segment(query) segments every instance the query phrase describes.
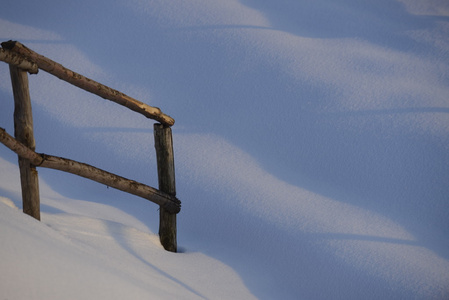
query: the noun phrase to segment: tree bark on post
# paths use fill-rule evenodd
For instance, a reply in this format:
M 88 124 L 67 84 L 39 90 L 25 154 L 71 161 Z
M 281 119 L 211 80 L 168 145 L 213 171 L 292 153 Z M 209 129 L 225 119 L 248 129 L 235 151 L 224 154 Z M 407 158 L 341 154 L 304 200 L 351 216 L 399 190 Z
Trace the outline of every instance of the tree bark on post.
M 173 145 L 171 128 L 160 124 L 154 124 L 154 132 L 157 161 L 158 176 L 159 190 L 167 193 L 173 196 L 176 196 L 175 174 Z M 170 214 L 167 210 L 160 206 L 160 215 L 159 234 L 161 243 L 166 250 L 173 252 L 177 252 L 177 245 L 176 214 Z
M 35 149 L 35 143 L 33 129 L 33 123 L 31 103 L 30 99 L 28 77 L 26 71 L 22 70 L 15 66 L 10 65 L 10 73 L 13 90 L 15 107 L 14 112 L 14 130 L 15 138 L 26 146 L 34 151 Z M 23 212 L 33 217 L 38 220 L 40 220 L 40 201 L 38 175 L 36 168 L 28 159 L 24 159 L 19 156 L 18 158 L 19 164 L 22 192 Z

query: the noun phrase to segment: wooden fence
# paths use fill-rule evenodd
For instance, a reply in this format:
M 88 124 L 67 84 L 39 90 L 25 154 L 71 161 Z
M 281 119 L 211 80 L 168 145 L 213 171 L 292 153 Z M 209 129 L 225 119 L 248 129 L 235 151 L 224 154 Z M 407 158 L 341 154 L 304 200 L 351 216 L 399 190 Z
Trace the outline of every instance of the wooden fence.
M 125 192 L 139 196 L 159 205 L 160 217 L 159 234 L 162 245 L 168 251 L 177 252 L 176 221 L 176 214 L 180 211 L 181 203 L 176 197 L 174 161 L 171 127 L 174 123 L 174 119 L 163 113 L 159 108 L 150 106 L 84 76 L 72 71 L 57 63 L 37 53 L 16 41 L 1 42 L 0 55 L 0 60 L 9 64 L 15 106 L 14 113 L 14 137 L 8 134 L 4 129 L 0 127 L 0 141 L 18 155 L 22 192 L 23 212 L 39 220 L 40 220 L 40 199 L 37 167 L 51 168 L 67 172 L 90 179 Z M 158 121 L 153 127 L 156 153 L 159 189 L 113 174 L 89 165 L 68 159 L 35 152 L 35 143 L 33 131 L 33 122 L 27 72 L 31 74 L 37 74 L 39 69 L 43 70 L 82 89 L 124 106 L 149 118 Z

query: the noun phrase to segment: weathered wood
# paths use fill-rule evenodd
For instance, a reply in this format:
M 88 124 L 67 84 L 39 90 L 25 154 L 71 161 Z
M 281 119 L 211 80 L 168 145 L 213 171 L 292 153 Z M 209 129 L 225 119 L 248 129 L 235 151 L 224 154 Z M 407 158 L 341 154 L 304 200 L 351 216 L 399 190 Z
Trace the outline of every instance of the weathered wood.
M 4 128 L 0 128 L 0 142 L 4 144 L 7 147 L 14 152 L 20 157 L 21 157 L 30 161 L 30 163 L 36 166 L 40 165 L 43 161 L 43 160 L 42 156 L 32 150 L 16 140 L 16 139 L 7 133 Z
M 38 72 L 38 67 L 36 63 L 31 62 L 27 60 L 23 57 L 14 52 L 10 51 L 9 50 L 0 48 L 0 60 L 17 67 L 31 74 L 37 74 Z
M 17 53 L 29 60 L 36 63 L 39 68 L 51 74 L 80 88 L 97 95 L 105 99 L 115 102 L 141 114 L 147 117 L 155 120 L 165 125 L 170 126 L 174 125 L 174 119 L 169 116 L 162 113 L 159 108 L 150 106 L 127 95 L 104 85 L 66 68 L 60 64 L 35 52 L 18 42 L 14 41 L 9 41 L 1 43 L 2 47 Z
M 106 185 L 110 187 L 136 195 L 151 201 L 159 205 L 168 211 L 175 214 L 180 211 L 180 201 L 175 197 L 151 187 L 140 183 L 97 168 L 90 165 L 59 157 L 44 155 L 44 159 L 40 167 L 55 169 L 67 172 L 81 176 Z
M 2 128 L 0 128 L 0 142 L 29 162 L 38 167 L 42 167 L 54 169 L 74 174 L 106 185 L 113 188 L 136 195 L 159 205 L 165 210 L 176 215 L 180 210 L 181 202 L 174 196 L 146 185 L 108 172 L 97 168 L 90 165 L 64 158 L 37 153 L 16 140 L 11 136 Z
M 10 73 L 13 91 L 15 107 L 14 112 L 14 130 L 16 139 L 27 147 L 34 151 L 35 147 L 35 143 L 33 129 L 33 124 L 32 111 L 29 91 L 28 76 L 26 71 L 22 70 L 15 66 L 10 65 Z M 40 220 L 40 202 L 39 189 L 38 174 L 35 166 L 31 164 L 29 160 L 18 156 L 21 184 L 23 208 L 23 212 L 33 217 L 38 220 Z
M 175 175 L 173 146 L 171 128 L 160 124 L 154 124 L 154 132 L 158 174 L 159 189 L 171 195 L 175 196 L 176 192 Z M 176 214 L 173 214 L 162 207 L 160 207 L 160 217 L 159 234 L 161 243 L 166 250 L 173 252 L 177 252 L 177 233 Z

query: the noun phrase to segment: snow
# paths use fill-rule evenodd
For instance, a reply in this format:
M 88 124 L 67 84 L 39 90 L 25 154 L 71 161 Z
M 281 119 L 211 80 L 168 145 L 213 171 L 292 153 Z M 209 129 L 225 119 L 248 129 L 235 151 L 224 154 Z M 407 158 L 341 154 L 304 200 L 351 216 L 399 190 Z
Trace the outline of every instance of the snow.
M 0 41 L 18 40 L 34 50 L 74 70 L 151 105 L 157 106 L 177 120 L 173 128 L 178 197 L 183 201 L 178 219 L 178 243 L 181 253 L 164 252 L 158 240 L 158 207 L 147 201 L 62 172 L 39 168 L 42 217 L 41 223 L 21 213 L 21 194 L 16 155 L 0 145 L 0 292 L 4 299 L 203 299 L 449 299 L 449 185 L 449 101 L 449 2 L 442 0 L 317 1 L 187 0 L 79 1 L 67 4 L 56 1 L 32 2 L 17 0 L 0 10 Z M 41 71 L 29 76 L 37 151 L 78 160 L 156 187 L 157 179 L 151 120 L 67 84 Z M 13 133 L 13 104 L 7 64 L 0 67 L 0 126 Z

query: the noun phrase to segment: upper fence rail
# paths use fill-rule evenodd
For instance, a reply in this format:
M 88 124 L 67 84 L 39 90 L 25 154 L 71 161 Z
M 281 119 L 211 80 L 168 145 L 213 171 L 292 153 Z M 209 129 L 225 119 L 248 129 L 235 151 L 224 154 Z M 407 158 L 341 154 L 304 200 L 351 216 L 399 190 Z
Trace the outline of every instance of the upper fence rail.
M 173 126 L 176 120 L 165 114 L 157 107 L 150 106 L 127 95 L 84 76 L 75 72 L 52 60 L 28 48 L 19 42 L 15 41 L 8 41 L 1 43 L 0 60 L 16 66 L 32 74 L 36 74 L 39 68 L 53 75 L 82 89 L 97 95 L 105 99 L 115 102 L 143 115 L 148 118 L 155 120 L 166 126 Z

